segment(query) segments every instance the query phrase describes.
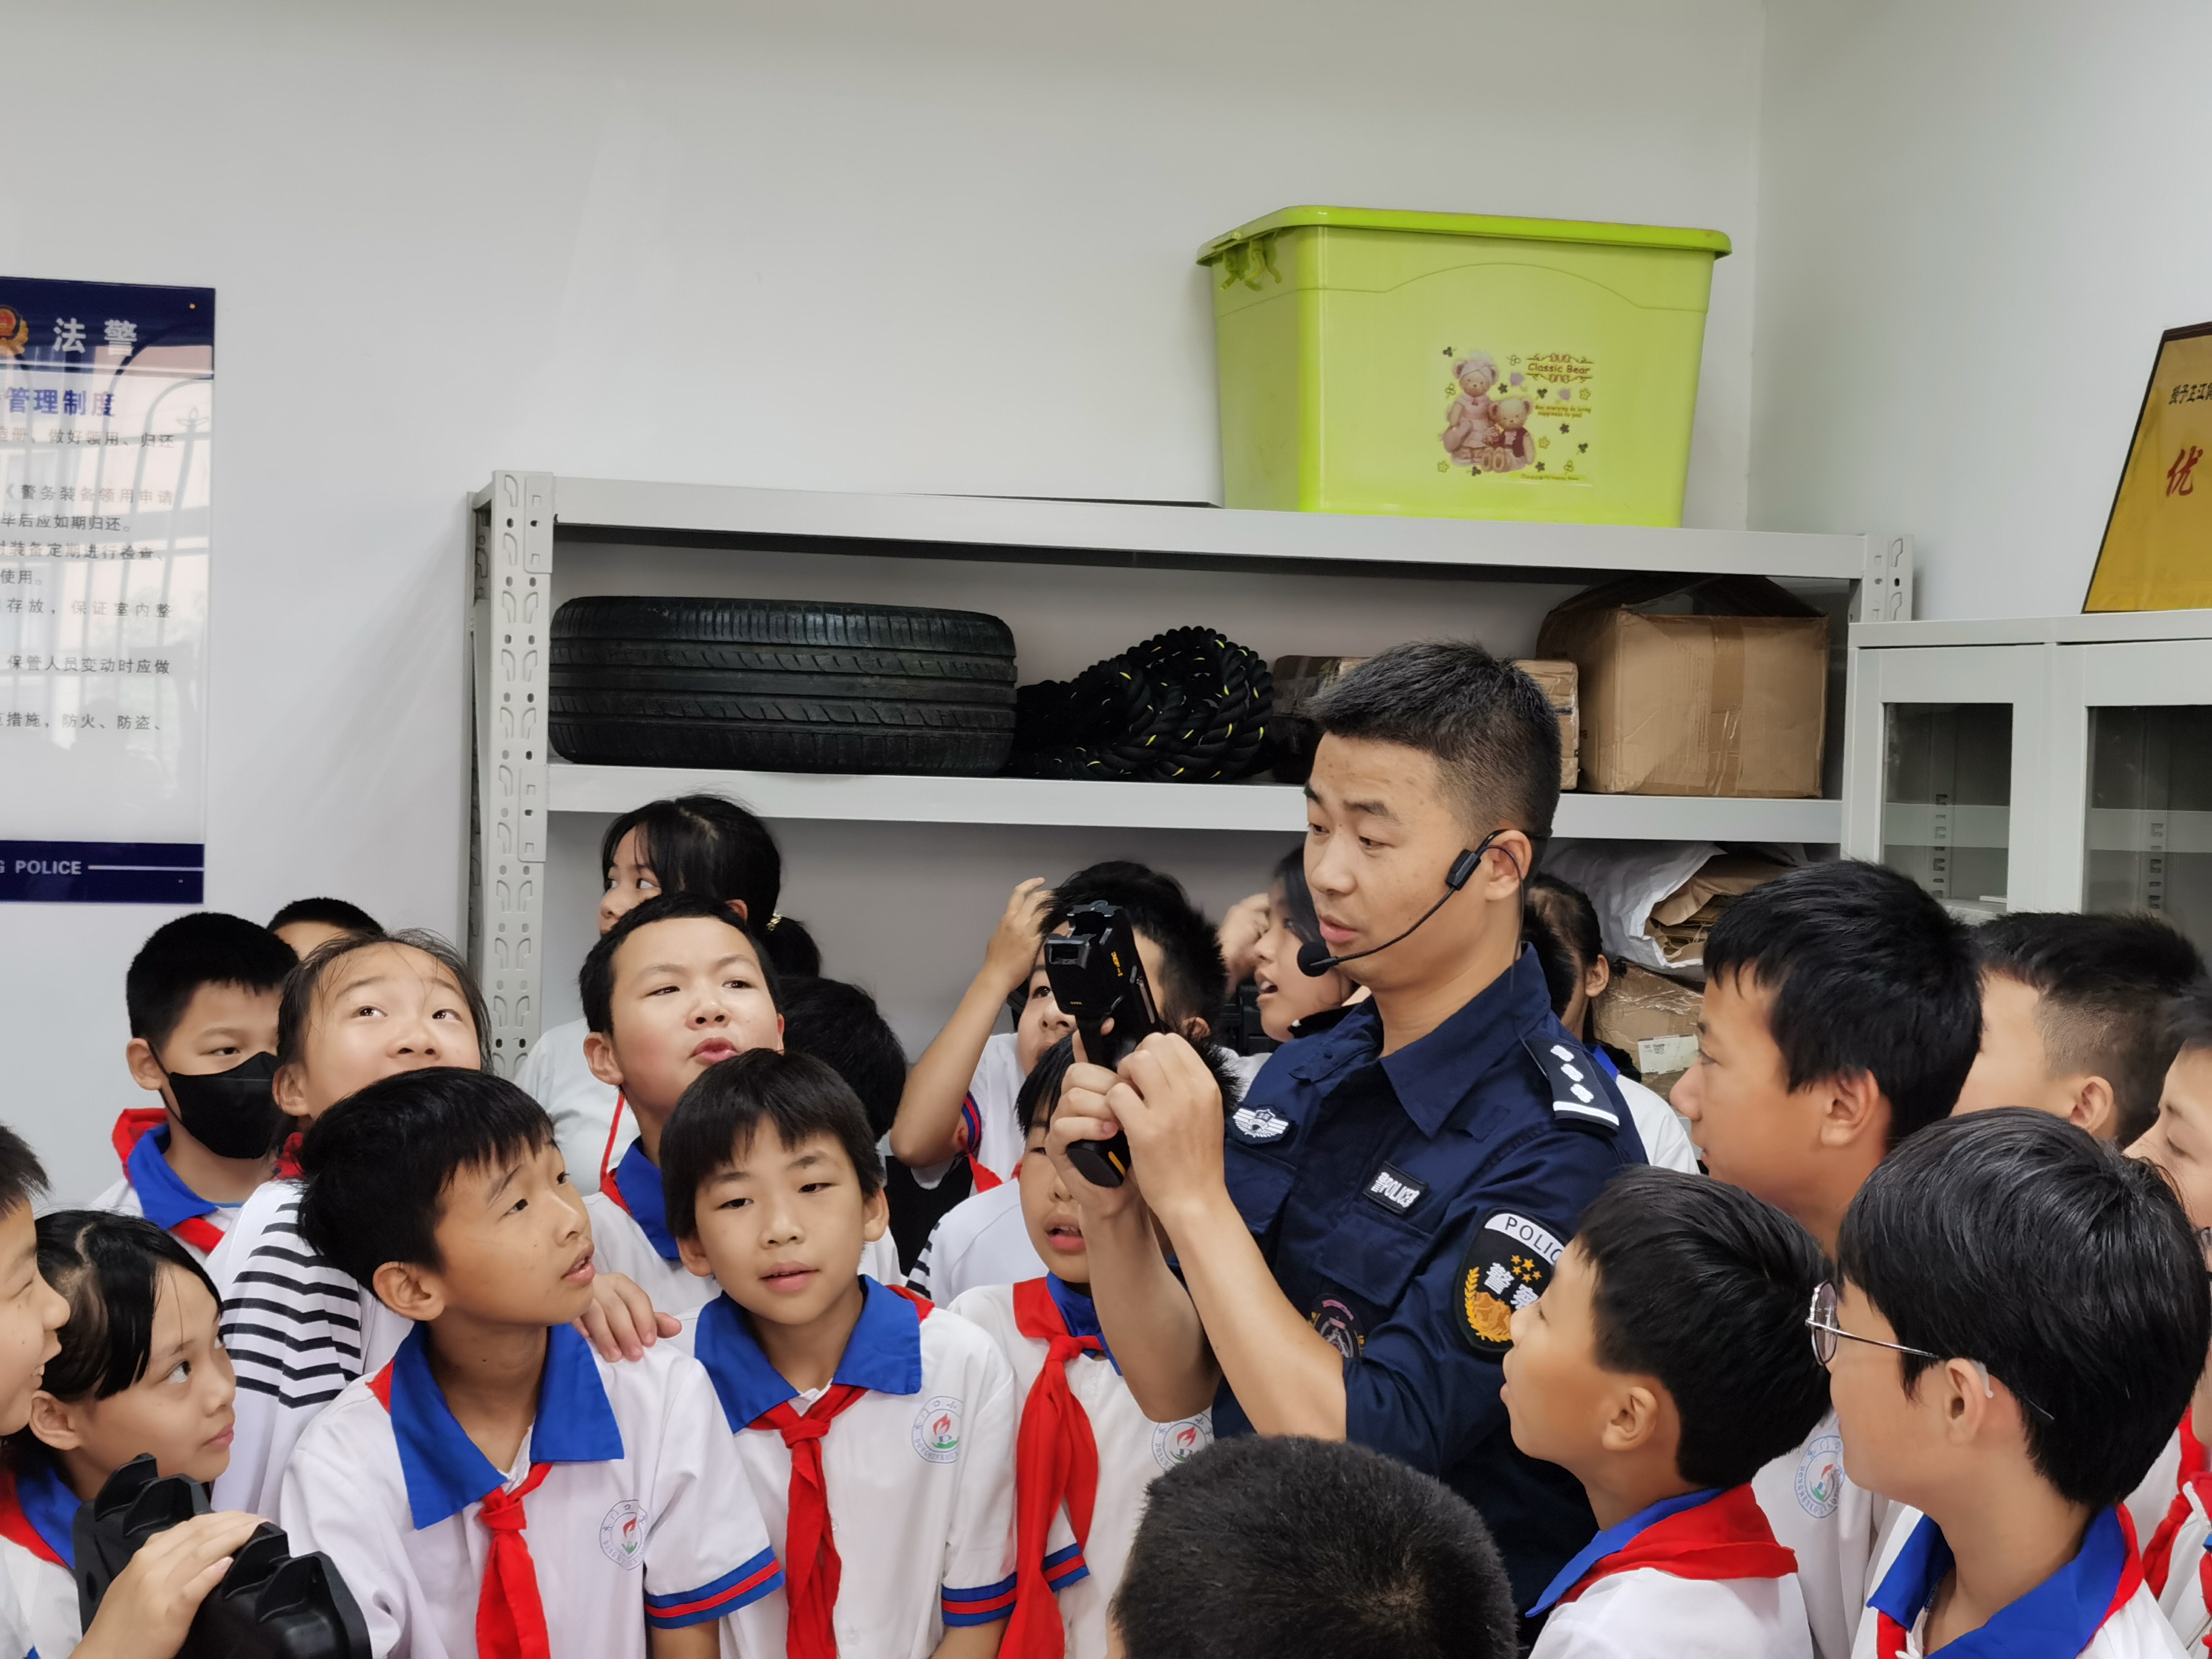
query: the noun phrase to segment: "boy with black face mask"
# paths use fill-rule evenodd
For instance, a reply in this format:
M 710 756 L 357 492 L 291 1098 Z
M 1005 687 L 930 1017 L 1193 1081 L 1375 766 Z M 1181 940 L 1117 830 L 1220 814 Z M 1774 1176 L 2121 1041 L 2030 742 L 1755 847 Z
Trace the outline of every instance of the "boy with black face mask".
M 222 1242 L 242 1201 L 271 1174 L 284 1121 L 271 1096 L 281 988 L 296 958 L 286 942 L 252 922 L 221 913 L 202 912 L 179 917 L 155 931 L 129 966 L 125 990 L 131 1032 L 125 1060 L 137 1085 L 161 1097 L 161 1107 L 124 1110 L 112 1132 L 123 1178 L 93 1201 L 92 1207 L 146 1217 L 167 1230 L 202 1261 Z

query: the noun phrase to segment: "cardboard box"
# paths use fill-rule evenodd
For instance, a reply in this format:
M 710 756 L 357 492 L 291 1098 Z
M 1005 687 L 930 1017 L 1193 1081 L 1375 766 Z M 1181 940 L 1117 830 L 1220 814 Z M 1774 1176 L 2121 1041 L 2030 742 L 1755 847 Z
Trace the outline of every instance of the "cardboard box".
M 1321 656 L 1281 656 L 1270 665 L 1273 684 L 1273 713 L 1279 715 L 1297 714 L 1301 706 L 1318 695 L 1320 691 L 1365 661 L 1364 657 Z
M 1578 755 L 1580 737 L 1579 671 L 1574 662 L 1558 659 L 1516 659 L 1510 665 L 1528 674 L 1545 694 L 1559 720 L 1562 755 L 1560 787 L 1564 790 L 1576 787 L 1579 773 Z
M 1669 1099 L 1673 1085 L 1696 1060 L 1702 997 L 1698 991 L 1631 963 L 1620 966 L 1606 992 L 1591 1005 L 1595 1033 L 1599 1041 L 1622 1049 L 1634 1058 L 1646 1085 Z
M 1727 576 L 1691 580 L 1658 575 L 1624 579 L 1576 596 L 1547 616 L 1538 635 L 1540 655 L 1572 660 L 1580 671 L 1581 768 L 1584 787 L 1596 793 L 1787 798 L 1820 794 L 1828 667 L 1827 617 L 1765 578 Z

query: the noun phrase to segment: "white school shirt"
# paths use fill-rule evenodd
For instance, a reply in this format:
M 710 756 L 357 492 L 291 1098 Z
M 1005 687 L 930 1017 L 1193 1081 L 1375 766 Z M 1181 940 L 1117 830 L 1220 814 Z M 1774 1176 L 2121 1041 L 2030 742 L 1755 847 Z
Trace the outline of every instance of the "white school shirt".
M 2186 1486 L 2180 1495 L 2187 1508 L 2164 1563 L 2162 1582 L 2149 1584 L 2169 1625 L 2186 1651 L 2195 1654 L 2204 1650 L 2208 1636 L 2212 1636 L 2212 1611 L 2208 1611 L 2207 1581 L 2212 1578 L 2212 1516 L 2208 1516 L 2203 1484 Z
M 2135 1542 L 2117 1506 L 2093 1519 L 2079 1553 L 2056 1573 L 1997 1613 L 1980 1629 L 1938 1650 L 2007 1656 L 2007 1659 L 2183 1659 L 2183 1650 L 2141 1575 Z M 1856 1638 L 1856 1659 L 1923 1659 L 1925 1611 L 1951 1565 L 1951 1554 L 1936 1522 L 1915 1510 L 1902 1507 L 1881 1552 L 1873 1593 Z
M 1771 1576 L 1711 1579 L 1679 1576 L 1668 1569 L 1669 1559 L 1690 1562 L 1700 1547 L 1774 1546 L 1771 1529 L 1748 1488 L 1693 1493 L 1663 1501 L 1601 1533 L 1563 1569 L 1530 1613 L 1550 1613 L 1529 1659 L 1671 1659 L 1693 1654 L 1703 1659 L 1811 1659 L 1813 1646 L 1799 1583 L 1784 1553 L 1775 1550 Z M 1632 1548 L 1637 1565 L 1622 1565 L 1565 1600 L 1591 1570 Z
M 744 1656 L 781 1653 L 781 1619 L 767 1616 L 783 1577 L 736 1462 L 711 1384 L 696 1364 L 662 1343 L 635 1361 L 609 1364 L 570 1327 L 550 1328 L 538 1413 L 513 1469 L 503 1474 L 490 1464 L 453 1416 L 429 1368 L 426 1328 L 415 1331 L 382 1371 L 353 1383 L 303 1434 L 285 1473 L 280 1519 L 295 1554 L 320 1550 L 331 1557 L 365 1617 L 376 1659 L 436 1659 L 477 1654 L 475 1627 L 491 1534 L 479 1518 L 483 1497 L 520 1485 L 538 1461 L 554 1467 L 525 1503 L 526 1530 L 555 1659 L 648 1659 L 647 1626 L 678 1628 L 726 1618 Z
M 10 1646 L 5 1640 L 11 1609 L 0 1607 L 0 1659 L 15 1659 L 27 1650 L 45 1659 L 67 1659 L 82 1638 L 78 1596 L 74 1577 L 73 1521 L 80 1504 L 52 1463 L 42 1458 L 17 1476 L 0 1470 L 0 1600 L 12 1601 L 12 1618 L 21 1630 L 22 1646 Z
M 27 1619 L 19 1603 L 14 1585 L 8 1574 L 0 1571 L 0 1659 L 16 1659 L 16 1656 L 27 1656 L 27 1659 L 38 1659 L 37 1650 Z
M 207 1229 L 226 1236 L 235 1222 L 241 1206 L 203 1199 L 176 1175 L 163 1156 L 171 1139 L 165 1113 L 144 1109 L 120 1115 L 112 1136 L 123 1162 L 123 1176 L 87 1205 L 89 1209 L 149 1218 L 173 1235 L 198 1261 L 207 1262 L 212 1249 L 205 1238 Z
M 2140 1544 L 2146 1549 L 2178 1494 L 2182 1491 L 2185 1476 L 2191 1472 L 2183 1466 L 2191 1455 L 2201 1468 L 2204 1449 L 2196 1443 L 2193 1430 L 2190 1432 L 2188 1448 L 2185 1448 L 2183 1429 L 2190 1425 L 2190 1413 L 2185 1412 L 2183 1423 L 2168 1439 L 2142 1481 L 2123 1502 L 2133 1522 Z
M 1064 1364 L 1071 1392 L 1089 1419 L 1098 1458 L 1098 1482 L 1089 1535 L 1078 1552 L 1064 1503 L 1057 1512 L 1047 1542 L 1046 1571 L 1057 1590 L 1069 1659 L 1103 1659 L 1107 1648 L 1107 1610 L 1121 1576 L 1151 1481 L 1211 1444 L 1211 1411 L 1171 1423 L 1158 1424 L 1146 1417 L 1109 1355 L 1085 1355 Z M 1048 1356 L 1049 1341 L 1023 1334 L 1016 1322 L 1013 1285 L 996 1285 L 968 1291 L 950 1310 L 988 1333 L 1013 1366 L 1017 1419 Z M 1054 1277 L 1042 1278 L 1072 1334 L 1098 1335 L 1097 1316 L 1088 1297 L 1071 1291 Z
M 588 1022 L 580 1018 L 545 1031 L 515 1073 L 514 1082 L 543 1107 L 553 1121 L 556 1141 L 574 1183 L 586 1194 L 599 1190 L 602 1160 L 606 1158 L 617 1111 L 619 1090 L 596 1079 L 584 1059 L 583 1043 L 589 1032 Z
M 246 1201 L 234 1226 L 207 1265 L 222 1299 L 221 1336 L 236 1373 L 234 1436 L 228 1466 L 211 1489 L 215 1508 L 275 1516 L 287 1460 L 307 1425 L 356 1379 L 380 1370 L 414 1328 L 350 1276 L 312 1250 L 298 1230 L 301 1182 L 281 1178 L 264 1184 Z
M 832 1381 L 870 1390 L 835 1419 L 821 1443 L 831 1528 L 842 1568 L 833 1623 L 839 1652 L 855 1659 L 928 1659 L 949 1626 L 985 1625 L 1010 1616 L 1015 1593 L 1013 1469 L 1018 1412 L 1012 1367 L 988 1335 L 956 1316 L 865 1279 L 866 1302 Z M 752 1335 L 748 1317 L 725 1296 L 686 1318 L 681 1343 L 705 1364 L 779 1558 L 785 1549 L 792 1457 L 778 1431 L 748 1426 L 783 1401 L 803 1412 L 818 1395 L 801 1398 L 769 1362 Z M 775 1652 L 782 1651 L 787 1602 L 776 1598 Z
M 584 1197 L 592 1225 L 595 1267 L 600 1271 L 623 1273 L 646 1291 L 655 1310 L 679 1316 L 702 1306 L 721 1292 L 712 1278 L 693 1274 L 684 1265 L 666 1222 L 664 1190 L 658 1170 L 646 1157 L 641 1142 L 634 1142 L 611 1173 L 612 1191 L 605 1186 Z M 885 1283 L 902 1284 L 895 1242 L 887 1235 L 864 1246 L 861 1269 Z
M 1012 1178 L 1025 1148 L 1025 1139 L 1019 1129 L 1016 1098 L 1025 1077 L 1018 1058 L 1017 1033 L 998 1033 L 988 1038 L 973 1073 L 961 1109 L 958 1155 L 935 1165 L 908 1168 L 920 1188 L 934 1189 L 960 1156 L 967 1156 L 978 1170 L 977 1190 Z
M 1032 1242 L 1022 1212 L 1018 1182 L 1009 1182 L 962 1200 L 937 1220 L 907 1282 L 920 1292 L 941 1304 L 954 1301 L 971 1289 L 987 1285 L 1008 1285 L 1043 1275 L 1048 1269 Z
M 1701 1173 L 1695 1147 L 1681 1120 L 1664 1097 L 1637 1080 L 1617 1075 L 1613 1079 L 1631 1113 L 1645 1150 L 1647 1163 L 1652 1166 L 1692 1174 Z
M 1894 1507 L 1884 1498 L 1856 1486 L 1845 1474 L 1838 1417 L 1831 1409 L 1799 1447 L 1764 1466 L 1750 1483 L 1778 1541 L 1794 1552 L 1817 1659 L 1850 1659 L 1873 1577 L 1872 1570 Z

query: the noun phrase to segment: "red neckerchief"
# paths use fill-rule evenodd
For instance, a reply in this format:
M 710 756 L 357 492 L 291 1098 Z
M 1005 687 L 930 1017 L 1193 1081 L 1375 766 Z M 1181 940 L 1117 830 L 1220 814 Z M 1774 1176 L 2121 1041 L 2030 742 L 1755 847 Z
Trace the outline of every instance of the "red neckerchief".
M 130 1158 L 140 1139 L 167 1124 L 168 1115 L 164 1107 L 126 1109 L 118 1115 L 112 1134 L 112 1141 L 128 1177 Z M 204 1255 L 211 1253 L 224 1239 L 224 1231 L 202 1215 L 186 1218 L 167 1230 L 176 1237 Z
M 1573 1601 L 1597 1582 L 1619 1573 L 1650 1568 L 1684 1580 L 1777 1579 L 1796 1572 L 1795 1553 L 1778 1543 L 1749 1485 L 1745 1485 L 1650 1524 L 1620 1549 L 1596 1562 L 1559 1601 L 1559 1606 Z
M 980 1194 L 1002 1184 L 1002 1178 L 986 1166 L 976 1154 L 981 1138 L 981 1112 L 970 1092 L 964 1096 L 961 1109 L 962 1149 L 970 1167 L 973 1183 L 972 1191 Z
M 1000 1651 L 1010 1659 L 1063 1659 L 1066 1635 L 1045 1564 L 1048 1529 L 1053 1516 L 1065 1502 L 1079 1555 L 1089 1534 L 1098 1483 L 1098 1461 L 1094 1432 L 1085 1408 L 1069 1386 L 1066 1366 L 1085 1353 L 1104 1354 L 1101 1338 L 1073 1334 L 1044 1278 L 1018 1282 L 1012 1288 L 1016 1327 L 1022 1335 L 1049 1344 L 1046 1358 L 1025 1399 L 1019 1424 L 1016 1462 L 1018 1580 L 1016 1602 Z
M 35 1558 L 70 1571 L 70 1565 L 60 1558 L 33 1526 L 23 1510 L 17 1495 L 14 1472 L 0 1467 L 0 1536 L 29 1551 Z
M 286 1138 L 280 1149 L 274 1171 L 276 1177 L 286 1179 L 298 1179 L 304 1174 L 299 1161 L 299 1152 L 303 1138 L 303 1132 L 295 1132 Z
M 2188 1520 L 2192 1488 L 2200 1493 L 2200 1501 L 2212 1498 L 2212 1462 L 2193 1430 L 2193 1409 L 2185 1409 L 2179 1427 L 2179 1456 L 2175 1497 L 2142 1553 L 2142 1575 L 2155 1595 L 2164 1595 L 2171 1570 L 2172 1553 L 2179 1531 Z
M 821 1443 L 834 1419 L 869 1392 L 858 1385 L 833 1383 L 803 1414 L 787 1399 L 756 1419 L 749 1428 L 778 1432 L 791 1455 L 784 1565 L 789 1610 L 787 1638 L 787 1659 L 837 1659 L 834 1618 L 842 1570 L 830 1515 Z M 933 1310 L 928 1300 L 899 1287 L 889 1287 L 915 1304 L 922 1320 Z
M 618 1090 L 616 1105 L 602 1158 L 599 1172 L 599 1190 L 605 1193 L 618 1207 L 629 1214 L 629 1206 L 623 1199 L 611 1173 L 612 1154 L 626 1100 L 625 1094 Z

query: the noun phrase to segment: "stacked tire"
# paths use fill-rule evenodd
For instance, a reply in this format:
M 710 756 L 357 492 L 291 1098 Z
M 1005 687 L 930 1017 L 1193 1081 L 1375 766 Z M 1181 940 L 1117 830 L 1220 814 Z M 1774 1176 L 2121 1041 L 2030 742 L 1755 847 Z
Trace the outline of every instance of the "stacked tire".
M 752 600 L 597 596 L 570 600 L 554 617 L 550 665 L 550 739 L 555 750 L 573 763 L 825 772 L 991 775 L 1005 766 L 1014 735 L 1016 672 L 1013 635 L 1000 619 L 983 613 L 882 605 Z

